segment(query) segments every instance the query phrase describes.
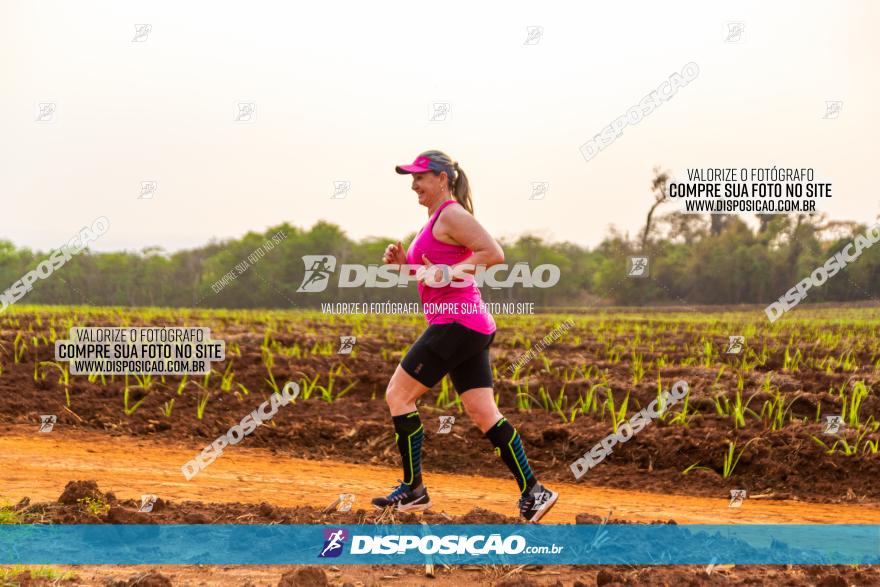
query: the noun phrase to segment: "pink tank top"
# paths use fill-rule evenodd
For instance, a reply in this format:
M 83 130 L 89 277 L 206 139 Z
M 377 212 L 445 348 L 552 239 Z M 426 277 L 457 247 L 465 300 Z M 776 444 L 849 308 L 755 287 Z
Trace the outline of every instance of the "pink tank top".
M 450 285 L 439 287 L 432 287 L 420 281 L 418 287 L 427 322 L 431 325 L 455 322 L 483 334 L 492 334 L 496 329 L 496 324 L 491 314 L 481 308 L 482 301 L 480 291 L 473 282 L 463 287 L 454 287 Z M 407 264 L 423 265 L 422 254 L 426 255 L 431 263 L 452 266 L 465 260 L 473 253 L 465 246 L 447 244 L 436 239 L 432 232 L 434 224 L 444 208 L 457 201 L 448 199 L 435 212 L 410 245 L 406 254 Z

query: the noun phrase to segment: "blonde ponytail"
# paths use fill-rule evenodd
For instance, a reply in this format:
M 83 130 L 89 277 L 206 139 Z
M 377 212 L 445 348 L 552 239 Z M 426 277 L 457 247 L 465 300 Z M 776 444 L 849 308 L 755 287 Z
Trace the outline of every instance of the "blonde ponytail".
M 422 153 L 418 156 L 427 158 L 443 167 L 447 174 L 448 187 L 455 200 L 464 208 L 473 215 L 473 208 L 472 197 L 468 179 L 463 170 L 459 167 L 458 162 L 454 162 L 448 155 L 441 151 L 435 150 L 430 150 Z M 439 175 L 440 171 L 433 170 L 433 174 Z

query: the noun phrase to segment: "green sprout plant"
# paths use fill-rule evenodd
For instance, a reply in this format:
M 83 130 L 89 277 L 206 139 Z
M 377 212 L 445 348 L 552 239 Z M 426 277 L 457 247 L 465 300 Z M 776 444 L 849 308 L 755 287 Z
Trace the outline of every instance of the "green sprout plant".
M 688 427 L 690 420 L 693 416 L 688 416 L 690 392 L 690 388 L 689 388 L 683 399 L 681 410 L 670 418 L 670 424 L 679 424 L 685 427 Z
M 274 366 L 274 356 L 270 348 L 264 348 L 262 352 L 262 360 L 268 373 L 268 378 L 264 379 L 269 385 L 273 392 L 277 393 L 281 392 L 275 380 L 274 375 L 272 370 Z
M 13 342 L 13 356 L 15 364 L 21 362 L 24 354 L 27 350 L 27 345 L 21 332 L 19 331 L 16 336 Z
M 328 376 L 328 382 L 327 386 L 319 386 L 315 387 L 321 392 L 321 399 L 328 403 L 332 403 L 345 395 L 355 386 L 356 382 L 352 382 L 343 389 L 334 395 L 333 388 L 334 388 L 335 378 L 340 373 L 343 366 L 341 364 L 335 371 L 332 368 Z
M 24 582 L 30 583 L 35 582 L 42 584 L 47 584 L 58 585 L 68 581 L 76 580 L 79 577 L 73 571 L 60 572 L 51 567 L 43 566 L 36 568 L 25 565 L 14 565 L 6 567 L 0 567 L 0 583 L 3 587 L 20 585 Z
M 746 443 L 734 458 L 734 453 L 736 446 L 736 442 L 728 441 L 728 450 L 723 459 L 722 478 L 727 479 L 731 476 L 743 453 L 750 444 L 758 440 L 758 438 L 753 438 Z
M 202 420 L 203 419 L 206 406 L 210 397 L 210 393 L 208 391 L 204 391 L 200 396 L 197 403 L 197 420 Z
M 841 394 L 842 404 L 841 415 L 850 427 L 858 428 L 860 424 L 860 414 L 862 402 L 870 393 L 864 381 L 858 381 L 853 384 L 851 393 L 849 396 L 849 402 L 847 402 L 847 396 L 845 392 Z
M 308 400 L 317 386 L 317 381 L 320 375 L 316 374 L 313 379 L 309 380 L 307 376 L 300 380 L 301 396 L 304 400 Z
M 229 362 L 221 377 L 221 391 L 230 391 L 232 387 L 232 382 L 235 375 L 233 369 L 233 361 L 229 361 Z
M 25 523 L 24 516 L 20 511 L 16 510 L 13 503 L 4 501 L 4 503 L 0 504 L 0 525 L 6 525 L 21 524 Z
M 553 398 L 543 385 L 540 386 L 539 391 L 539 398 L 546 412 L 552 412 L 557 414 L 561 417 L 563 422 L 566 422 L 567 420 L 563 406 L 567 402 L 567 398 L 565 394 L 565 384 L 563 384 L 555 400 Z
M 177 390 L 177 396 L 181 396 L 188 382 L 188 374 L 184 374 L 181 380 L 178 385 Z
M 800 349 L 797 349 L 795 353 L 791 354 L 789 347 L 787 346 L 784 352 L 784 358 L 783 371 L 788 372 L 797 372 L 803 357 Z
M 60 373 L 58 382 L 64 385 L 66 404 L 68 408 L 71 406 L 69 387 L 70 380 L 69 370 L 67 364 L 59 365 L 58 363 L 51 361 L 42 361 L 38 364 L 45 367 L 51 367 L 57 369 Z
M 145 391 L 149 391 L 153 383 L 153 376 L 149 374 L 140 375 L 135 373 L 133 376 L 138 383 L 138 387 L 142 388 Z
M 736 455 L 735 450 L 737 442 L 728 441 L 728 445 L 727 452 L 723 455 L 722 464 L 722 478 L 727 479 L 731 477 L 741 457 L 745 450 L 750 444 L 759 440 L 761 438 L 757 437 L 748 441 Z M 713 471 L 710 467 L 699 465 L 699 461 L 685 468 L 681 474 L 686 475 L 695 470 L 704 470 Z
M 111 506 L 102 500 L 88 496 L 76 500 L 82 504 L 85 510 L 96 516 L 101 516 L 106 515 L 109 511 L 110 507 Z
M 603 405 L 602 415 L 604 416 L 606 406 L 611 418 L 613 432 L 617 434 L 619 424 L 623 422 L 626 414 L 630 395 L 629 390 L 618 408 L 615 405 L 613 391 L 609 388 L 606 393 L 606 399 Z
M 643 379 L 645 375 L 644 358 L 642 354 L 636 353 L 632 353 L 632 365 L 631 367 L 633 384 L 638 384 Z
M 587 390 L 586 394 L 580 393 L 577 401 L 571 411 L 570 422 L 574 422 L 578 413 L 585 415 L 598 412 L 598 390 L 607 390 L 604 384 L 594 384 Z
M 761 411 L 761 419 L 765 422 L 765 426 L 769 425 L 770 429 L 774 431 L 780 430 L 784 427 L 785 421 L 785 417 L 788 413 L 790 418 L 791 407 L 794 401 L 789 402 L 787 406 L 781 393 L 777 390 L 773 400 L 769 400 L 765 401 Z
M 124 412 L 126 416 L 131 416 L 147 398 L 147 394 L 132 405 L 130 405 L 130 387 L 128 383 L 128 376 L 126 373 L 124 380 L 123 400 L 124 408 Z

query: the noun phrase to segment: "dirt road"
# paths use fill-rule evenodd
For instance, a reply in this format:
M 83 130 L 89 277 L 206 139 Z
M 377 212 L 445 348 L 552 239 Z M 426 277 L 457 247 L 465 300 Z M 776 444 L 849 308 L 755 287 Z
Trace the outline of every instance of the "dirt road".
M 397 469 L 302 459 L 264 449 L 250 449 L 240 445 L 226 449 L 223 455 L 190 482 L 183 477 L 180 467 L 200 450 L 203 445 L 159 442 L 145 439 L 72 430 L 58 430 L 39 434 L 34 427 L 6 426 L 0 438 L 0 499 L 16 500 L 28 495 L 33 502 L 56 500 L 69 480 L 95 479 L 102 490 L 115 492 L 118 498 L 138 499 L 149 492 L 169 501 L 268 503 L 278 506 L 308 505 L 322 507 L 333 501 L 342 491 L 356 495 L 355 507 L 369 508 L 370 497 L 387 491 L 401 475 Z M 551 523 L 573 523 L 578 512 L 604 516 L 611 509 L 612 519 L 648 522 L 674 520 L 678 523 L 880 523 L 880 507 L 750 499 L 740 508 L 729 508 L 726 497 L 710 498 L 608 489 L 580 484 L 553 483 L 553 488 L 561 493 L 558 503 L 544 521 Z M 513 480 L 465 475 L 437 474 L 425 472 L 435 510 L 454 515 L 463 514 L 477 506 L 507 515 L 515 515 L 515 503 L 518 496 Z

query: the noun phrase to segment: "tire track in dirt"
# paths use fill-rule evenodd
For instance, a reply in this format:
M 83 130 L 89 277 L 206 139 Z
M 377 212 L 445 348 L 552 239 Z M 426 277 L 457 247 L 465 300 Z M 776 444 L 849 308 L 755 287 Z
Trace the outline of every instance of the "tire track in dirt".
M 33 501 L 56 501 L 68 480 L 95 479 L 102 491 L 112 491 L 120 498 L 139 499 L 142 494 L 153 493 L 166 500 L 177 501 L 268 503 L 278 506 L 326 506 L 343 492 L 356 494 L 355 508 L 368 508 L 371 497 L 387 492 L 400 476 L 398 469 L 327 461 L 307 460 L 265 449 L 232 447 L 190 482 L 183 477 L 180 467 L 205 445 L 173 443 L 75 430 L 55 430 L 50 433 L 38 433 L 32 426 L 7 426 L 0 441 L 0 497 L 16 501 L 27 495 Z M 578 512 L 603 516 L 612 510 L 612 519 L 645 522 L 673 520 L 680 524 L 721 523 L 880 523 L 880 506 L 822 504 L 794 501 L 746 500 L 741 508 L 729 508 L 727 497 L 712 498 L 610 489 L 582 484 L 552 483 L 551 487 L 561 493 L 558 503 L 544 521 L 548 523 L 573 523 Z M 461 516 L 477 506 L 506 515 L 515 515 L 516 487 L 513 480 L 466 475 L 433 473 L 429 470 L 424 473 L 436 511 Z

